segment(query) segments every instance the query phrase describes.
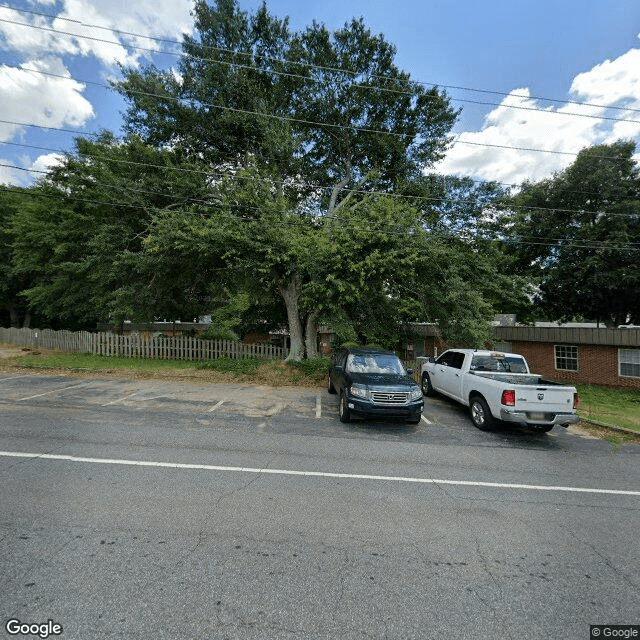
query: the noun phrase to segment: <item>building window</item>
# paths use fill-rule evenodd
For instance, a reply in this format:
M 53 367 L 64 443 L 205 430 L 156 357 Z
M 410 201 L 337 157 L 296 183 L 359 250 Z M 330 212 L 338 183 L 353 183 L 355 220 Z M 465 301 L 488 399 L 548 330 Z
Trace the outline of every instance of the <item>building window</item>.
M 640 378 L 640 349 L 619 349 L 619 375 L 622 377 L 635 377 Z
M 578 371 L 578 346 L 555 345 L 555 366 L 556 370 L 571 371 Z

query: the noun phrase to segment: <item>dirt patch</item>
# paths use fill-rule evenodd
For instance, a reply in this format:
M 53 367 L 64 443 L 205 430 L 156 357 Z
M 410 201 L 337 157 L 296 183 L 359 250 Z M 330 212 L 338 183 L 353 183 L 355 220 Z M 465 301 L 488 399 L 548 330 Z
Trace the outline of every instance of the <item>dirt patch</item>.
M 4 359 L 11 358 L 33 354 L 33 349 L 27 347 L 23 347 L 12 345 L 0 345 L 0 359 Z M 41 355 L 43 350 L 38 350 L 37 355 Z

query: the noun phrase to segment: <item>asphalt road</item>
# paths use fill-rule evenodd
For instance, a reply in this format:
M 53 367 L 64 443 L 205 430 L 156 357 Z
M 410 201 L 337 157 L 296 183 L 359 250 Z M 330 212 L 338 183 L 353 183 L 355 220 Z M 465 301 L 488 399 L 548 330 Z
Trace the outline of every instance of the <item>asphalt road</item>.
M 476 431 L 464 410 L 444 399 L 427 399 L 423 420 L 418 426 L 383 423 L 339 423 L 336 398 L 325 391 L 254 388 L 238 385 L 204 385 L 0 374 L 0 637 L 45 637 L 10 633 L 5 623 L 61 625 L 63 640 L 135 639 L 451 638 L 590 639 L 590 624 L 640 624 L 640 446 L 611 444 L 562 430 L 539 434 L 507 427 L 491 433 Z

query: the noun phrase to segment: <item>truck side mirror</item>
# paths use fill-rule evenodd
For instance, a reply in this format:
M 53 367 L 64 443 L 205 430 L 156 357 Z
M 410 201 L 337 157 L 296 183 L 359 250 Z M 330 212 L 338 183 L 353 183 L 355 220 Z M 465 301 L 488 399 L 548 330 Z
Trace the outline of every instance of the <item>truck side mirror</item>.
M 429 363 L 435 363 L 435 357 L 432 356 L 428 358 Z

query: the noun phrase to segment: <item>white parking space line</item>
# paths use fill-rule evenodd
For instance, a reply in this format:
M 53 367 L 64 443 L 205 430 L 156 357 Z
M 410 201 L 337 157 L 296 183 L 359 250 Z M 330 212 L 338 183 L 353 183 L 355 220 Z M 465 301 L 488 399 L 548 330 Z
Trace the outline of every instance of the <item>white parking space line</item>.
M 15 376 L 14 376 L 6 378 L 2 378 L 1 377 L 0 382 L 2 382 L 15 379 L 18 378 L 22 378 L 27 377 L 29 376 L 21 375 L 17 375 Z
M 219 407 L 224 403 L 224 399 L 223 399 L 219 401 L 216 404 L 208 410 L 208 412 L 212 412 Z
M 74 385 L 62 388 L 50 390 L 45 392 L 22 398 L 19 398 L 17 401 L 29 400 L 30 399 L 66 390 L 76 388 L 89 386 L 90 383 L 83 383 L 85 384 Z
M 322 417 L 321 408 L 321 396 L 319 393 L 316 397 L 315 417 L 317 418 L 321 418 Z
M 138 394 L 139 393 L 138 391 L 134 393 L 127 396 L 122 397 L 107 403 L 101 405 L 102 407 L 114 404 L 120 402 L 121 402 Z
M 238 467 L 198 464 L 134 460 L 93 458 L 59 454 L 7 451 L 0 451 L 0 457 L 9 457 L 54 460 L 78 463 L 85 463 L 196 470 L 274 475 L 316 477 L 376 481 L 481 487 L 503 489 L 547 491 L 634 496 L 640 496 L 640 490 L 624 490 L 561 486 L 520 484 L 426 478 L 328 472 L 246 467 Z
M 429 420 L 428 420 L 423 414 L 421 417 L 422 421 L 429 425 L 434 424 Z

